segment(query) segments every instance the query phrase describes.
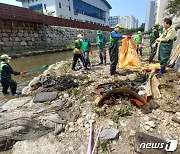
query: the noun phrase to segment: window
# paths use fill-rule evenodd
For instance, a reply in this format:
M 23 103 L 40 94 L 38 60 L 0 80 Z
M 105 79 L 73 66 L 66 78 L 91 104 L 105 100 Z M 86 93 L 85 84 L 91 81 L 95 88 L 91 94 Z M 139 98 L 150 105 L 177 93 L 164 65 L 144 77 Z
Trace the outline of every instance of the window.
M 71 7 L 69 5 L 69 11 L 71 11 Z
M 47 10 L 46 5 L 45 3 L 44 5 L 44 9 Z
M 61 8 L 61 3 L 59 3 L 59 8 Z
M 30 0 L 28 0 L 28 3 L 30 3 Z
M 74 15 L 77 15 L 78 13 L 82 14 L 96 18 L 100 19 L 105 21 L 106 17 L 105 15 L 105 11 L 104 11 L 100 9 L 95 6 L 89 4 L 81 0 L 73 0 L 74 10 Z

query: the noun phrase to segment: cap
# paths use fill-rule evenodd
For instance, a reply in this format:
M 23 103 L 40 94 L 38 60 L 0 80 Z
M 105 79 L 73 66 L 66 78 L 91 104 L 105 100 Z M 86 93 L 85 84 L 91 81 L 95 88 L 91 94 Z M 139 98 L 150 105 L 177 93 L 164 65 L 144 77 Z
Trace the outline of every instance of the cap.
M 102 33 L 102 31 L 101 30 L 97 30 L 97 35 L 101 35 Z
M 141 34 L 141 31 L 138 31 L 138 34 Z
M 122 25 L 121 24 L 117 24 L 116 23 L 115 28 L 117 27 L 122 28 Z
M 155 27 L 160 26 L 160 24 L 159 23 L 155 23 L 154 26 Z
M 80 33 L 79 35 L 78 33 L 77 38 L 82 38 L 83 37 Z
M 6 59 L 10 59 L 12 58 L 7 55 L 7 54 L 3 54 L 2 56 L 1 54 L 1 60 Z

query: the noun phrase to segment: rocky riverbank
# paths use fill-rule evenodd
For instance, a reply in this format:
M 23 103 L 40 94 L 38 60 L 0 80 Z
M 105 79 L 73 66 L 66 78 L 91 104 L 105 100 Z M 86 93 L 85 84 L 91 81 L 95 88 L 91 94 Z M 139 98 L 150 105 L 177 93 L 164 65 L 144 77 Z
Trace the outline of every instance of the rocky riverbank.
M 143 89 L 137 84 L 133 85 L 132 83 L 143 82 L 142 79 L 148 75 L 140 70 L 120 70 L 116 79 L 109 77 L 109 64 L 105 65 L 98 65 L 98 56 L 95 52 L 91 58 L 93 66 L 87 75 L 80 69 L 75 72 L 71 71 L 71 61 L 57 63 L 52 65 L 41 75 L 33 79 L 28 86 L 23 89 L 23 96 L 18 98 L 14 98 L 3 105 L 0 114 L 0 149 L 3 154 L 9 153 L 18 154 L 35 154 L 39 153 L 48 154 L 82 154 L 87 153 L 87 149 L 89 137 L 90 123 L 93 123 L 95 135 L 96 138 L 99 128 L 103 128 L 100 135 L 101 140 L 99 141 L 96 149 L 97 153 L 128 154 L 132 154 L 140 152 L 144 154 L 150 153 L 153 154 L 162 154 L 168 153 L 163 149 L 146 149 L 139 149 L 140 141 L 153 142 L 164 142 L 170 139 L 177 140 L 180 144 L 180 124 L 177 119 L 180 119 L 180 103 L 179 96 L 180 87 L 179 74 L 173 73 L 168 73 L 159 80 L 160 84 L 159 88 L 160 90 L 161 98 L 153 99 L 158 105 L 158 106 L 145 115 L 143 110 L 131 104 L 130 99 L 130 95 L 126 94 L 120 95 L 111 95 L 104 103 L 101 107 L 97 106 L 97 98 L 102 97 L 97 91 L 97 86 L 106 83 L 114 84 L 118 82 L 119 88 L 127 88 L 137 92 Z M 146 56 L 143 56 L 142 60 L 145 64 Z M 176 116 L 176 120 L 171 120 Z M 155 138 L 148 136 L 149 135 L 154 136 Z M 173 152 L 177 154 L 179 151 Z

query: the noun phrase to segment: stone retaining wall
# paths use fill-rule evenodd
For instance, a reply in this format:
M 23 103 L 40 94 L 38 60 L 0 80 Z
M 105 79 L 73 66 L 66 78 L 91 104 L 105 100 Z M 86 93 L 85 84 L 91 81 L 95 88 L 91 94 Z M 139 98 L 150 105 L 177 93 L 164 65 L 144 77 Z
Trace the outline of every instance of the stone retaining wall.
M 81 29 L 67 27 L 55 26 L 46 26 L 42 24 L 24 22 L 16 21 L 6 21 L 0 20 L 0 53 L 2 53 L 14 51 L 23 51 L 32 50 L 45 49 L 52 47 L 58 49 L 56 48 L 62 49 L 63 46 L 68 45 L 73 45 L 74 41 L 79 33 L 86 33 L 91 42 L 94 43 L 96 42 L 96 36 L 97 38 L 96 32 L 95 30 Z M 109 32 L 104 32 L 107 40 L 109 37 Z

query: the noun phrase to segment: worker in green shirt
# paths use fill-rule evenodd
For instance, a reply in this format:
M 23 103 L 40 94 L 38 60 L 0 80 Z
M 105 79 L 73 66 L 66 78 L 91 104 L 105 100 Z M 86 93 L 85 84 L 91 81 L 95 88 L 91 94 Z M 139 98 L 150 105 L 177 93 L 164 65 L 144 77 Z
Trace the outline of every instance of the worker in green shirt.
M 93 54 L 92 53 L 92 47 L 90 42 L 89 39 L 88 39 L 86 34 L 85 33 L 81 36 L 83 36 L 82 39 L 82 48 L 83 54 L 85 61 L 85 62 L 88 67 L 90 67 L 90 62 L 89 53 Z
M 167 71 L 165 70 L 169 60 L 173 46 L 173 42 L 176 36 L 176 32 L 175 28 L 172 27 L 172 20 L 168 18 L 165 18 L 163 22 L 164 30 L 162 34 L 156 41 L 157 42 L 153 44 L 153 47 L 157 47 L 156 46 L 158 42 L 159 44 L 158 59 L 160 63 L 161 67 L 160 71 L 158 72 L 158 76 L 160 77 Z
M 137 54 L 139 54 L 139 51 L 141 56 L 142 56 L 142 51 L 143 39 L 142 32 L 140 31 L 138 31 L 138 33 L 135 37 L 135 42 L 137 46 Z
M 98 37 L 97 35 L 97 42 L 99 51 L 100 63 L 101 64 L 103 64 L 103 60 L 105 65 L 106 63 L 106 57 L 105 42 L 105 37 L 103 35 L 101 30 L 98 30 L 97 33 Z
M 118 24 L 114 27 L 116 28 L 111 32 L 110 37 L 109 55 L 110 57 L 110 75 L 113 76 L 116 74 L 117 74 L 116 69 L 118 61 L 119 51 L 119 44 L 118 40 L 123 38 L 122 34 L 120 34 L 120 31 L 122 27 L 120 24 Z
M 75 67 L 78 60 L 79 58 L 81 60 L 85 70 L 88 70 L 87 67 L 86 63 L 84 59 L 84 57 L 82 53 L 82 42 L 81 38 L 82 40 L 82 35 L 80 34 L 78 35 L 77 36 L 77 40 L 75 42 L 75 47 L 73 51 L 74 55 L 73 57 L 72 70 L 75 71 L 76 71 Z
M 150 43 L 151 51 L 149 59 L 149 63 L 152 63 L 154 58 L 156 54 L 157 46 L 154 48 L 152 48 L 152 46 L 156 41 L 157 38 L 159 38 L 160 32 L 160 25 L 157 23 L 156 23 L 153 28 L 150 34 Z

